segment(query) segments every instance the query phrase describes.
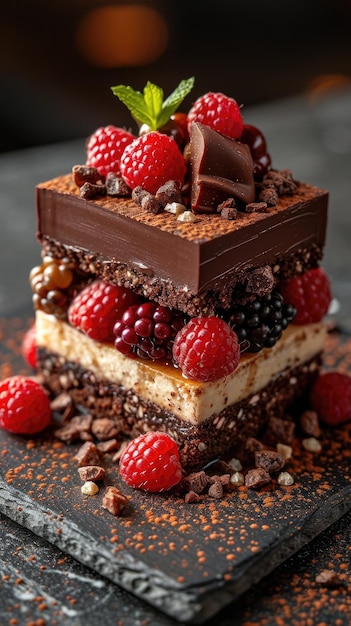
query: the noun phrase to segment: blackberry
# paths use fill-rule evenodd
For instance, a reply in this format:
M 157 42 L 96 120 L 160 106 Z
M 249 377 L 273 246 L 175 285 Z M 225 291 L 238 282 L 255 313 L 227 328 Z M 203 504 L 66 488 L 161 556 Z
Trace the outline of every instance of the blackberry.
M 49 314 L 54 314 L 57 318 L 64 319 L 66 316 L 68 307 L 72 298 L 76 284 L 77 278 L 74 264 L 68 258 L 56 259 L 48 256 L 43 259 L 42 264 L 33 268 L 30 273 L 29 279 L 33 294 L 33 305 L 35 310 L 41 310 Z
M 273 291 L 272 293 L 256 299 L 255 300 L 232 308 L 222 316 L 237 334 L 241 351 L 257 352 L 265 348 L 270 348 L 274 346 L 290 322 L 292 322 L 296 314 L 296 310 L 294 306 L 285 302 L 281 294 L 277 291 Z

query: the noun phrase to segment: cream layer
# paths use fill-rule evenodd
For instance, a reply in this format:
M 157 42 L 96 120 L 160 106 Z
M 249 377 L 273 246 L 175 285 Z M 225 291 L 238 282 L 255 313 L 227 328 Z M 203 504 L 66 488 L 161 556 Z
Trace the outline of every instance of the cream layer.
M 133 389 L 140 398 L 154 403 L 187 422 L 198 424 L 232 404 L 236 403 L 257 392 L 285 370 L 298 367 L 323 351 L 326 334 L 326 329 L 323 323 L 300 326 L 290 325 L 281 338 L 274 347 L 254 354 L 242 354 L 238 368 L 231 375 L 214 382 L 200 383 L 184 378 L 179 369 L 139 359 L 132 359 L 119 353 L 112 344 L 101 343 L 94 341 L 67 323 L 37 310 L 36 316 L 37 340 L 38 346 L 78 364 L 85 369 L 90 370 L 100 378 L 121 385 L 126 389 Z

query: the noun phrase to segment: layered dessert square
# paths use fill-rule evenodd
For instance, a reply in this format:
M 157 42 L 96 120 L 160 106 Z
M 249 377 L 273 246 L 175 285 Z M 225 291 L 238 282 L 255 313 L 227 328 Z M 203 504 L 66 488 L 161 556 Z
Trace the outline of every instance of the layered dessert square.
M 95 419 L 108 418 L 114 434 L 129 438 L 151 430 L 167 432 L 178 444 L 184 469 L 200 467 L 232 450 L 241 450 L 248 438 L 261 436 L 271 417 L 291 421 L 296 404 L 302 401 L 319 372 L 325 339 L 324 317 L 331 299 L 328 280 L 320 265 L 325 244 L 328 192 L 295 180 L 290 170 L 274 170 L 262 131 L 244 123 L 240 107 L 233 98 L 213 93 L 200 97 L 186 114 L 172 111 L 168 98 L 160 108 L 158 125 L 145 128 L 141 114 L 139 136 L 111 126 L 99 128 L 89 140 L 85 165 L 74 165 L 71 173 L 37 185 L 38 239 L 42 247 L 43 262 L 30 273 L 36 317 L 39 372 L 51 394 L 68 393 L 77 405 Z M 118 85 L 114 90 L 123 102 L 132 92 Z M 188 85 L 182 84 L 178 96 L 185 97 Z

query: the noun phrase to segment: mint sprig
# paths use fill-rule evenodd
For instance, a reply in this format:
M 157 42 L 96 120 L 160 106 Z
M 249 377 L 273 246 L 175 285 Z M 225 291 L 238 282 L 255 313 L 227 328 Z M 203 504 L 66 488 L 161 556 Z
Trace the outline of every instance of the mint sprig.
M 162 88 L 148 81 L 142 93 L 126 85 L 119 85 L 111 87 L 113 94 L 117 96 L 123 104 L 127 106 L 138 125 L 147 124 L 151 130 L 156 130 L 165 125 L 172 115 L 178 108 L 184 99 L 190 92 L 194 85 L 195 79 L 192 77 L 181 81 L 174 91 L 164 100 L 164 93 Z

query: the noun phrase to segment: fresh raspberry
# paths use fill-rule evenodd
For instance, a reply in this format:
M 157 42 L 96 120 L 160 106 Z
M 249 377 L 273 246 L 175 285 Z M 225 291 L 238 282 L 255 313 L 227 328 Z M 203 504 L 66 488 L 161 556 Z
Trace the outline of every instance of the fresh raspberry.
M 240 357 L 240 348 L 237 336 L 225 321 L 215 316 L 193 318 L 180 330 L 175 339 L 173 349 L 173 358 L 182 370 L 183 375 L 191 379 L 201 382 L 213 381 L 230 374 L 237 368 Z
M 336 425 L 341 424 L 351 419 L 351 376 L 344 373 L 333 371 L 320 374 L 312 388 L 310 394 L 310 402 L 313 409 L 317 412 L 320 419 L 328 425 Z
M 172 361 L 172 348 L 174 339 L 177 333 L 185 324 L 185 317 L 182 313 L 160 305 L 150 301 L 138 305 L 134 305 L 125 310 L 120 320 L 117 321 L 114 327 L 115 338 L 115 346 L 122 353 L 129 356 L 137 356 L 155 361 L 158 360 L 167 360 Z
M 151 193 L 156 195 L 157 189 L 171 179 L 177 181 L 182 185 L 184 181 L 186 169 L 184 158 L 173 138 L 157 131 L 153 131 L 145 134 L 135 140 L 129 145 L 125 149 L 121 158 L 121 173 L 124 180 L 132 189 L 138 186 Z
M 36 330 L 36 326 L 34 323 L 26 332 L 23 338 L 22 343 L 22 355 L 25 360 L 33 369 L 37 369 L 37 351 Z
M 299 325 L 320 322 L 328 310 L 331 300 L 331 291 L 329 279 L 322 268 L 312 269 L 301 275 L 288 280 L 283 280 L 280 285 L 280 291 L 285 301 L 290 303 L 296 308 L 297 312 L 293 323 Z
M 221 93 L 216 93 L 210 92 L 198 98 L 188 113 L 188 129 L 190 135 L 192 122 L 196 121 L 208 126 L 214 130 L 234 139 L 240 138 L 243 130 L 243 120 L 239 106 L 235 100 Z
M 124 481 L 131 486 L 135 488 L 140 488 L 146 491 L 153 492 L 160 492 L 168 490 L 179 482 L 182 476 L 182 472 L 179 451 L 176 443 L 168 434 L 156 431 L 143 434 L 133 440 L 127 445 L 122 454 L 120 460 L 120 473 Z
M 123 129 L 109 125 L 107 126 L 98 128 L 90 137 L 87 144 L 87 157 L 86 164 L 97 169 L 101 176 L 104 177 L 110 172 L 114 172 L 120 175 L 120 160 L 124 150 L 135 138 L 135 136 Z
M 16 375 L 3 380 L 0 384 L 0 427 L 13 433 L 31 435 L 39 432 L 48 426 L 51 420 L 51 410 L 49 397 L 39 383 L 32 379 L 20 375 Z
M 112 342 L 115 337 L 113 331 L 114 325 L 128 307 L 140 300 L 130 289 L 113 285 L 100 280 L 96 280 L 85 288 L 75 297 L 70 306 L 68 312 L 68 319 L 71 325 L 76 327 L 81 331 L 88 335 L 91 339 L 102 342 Z

